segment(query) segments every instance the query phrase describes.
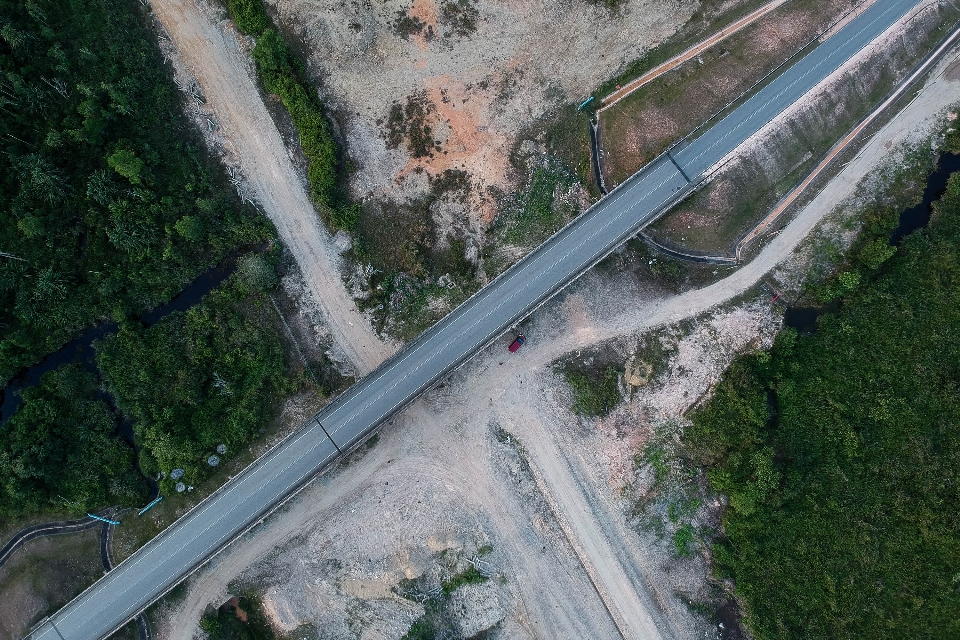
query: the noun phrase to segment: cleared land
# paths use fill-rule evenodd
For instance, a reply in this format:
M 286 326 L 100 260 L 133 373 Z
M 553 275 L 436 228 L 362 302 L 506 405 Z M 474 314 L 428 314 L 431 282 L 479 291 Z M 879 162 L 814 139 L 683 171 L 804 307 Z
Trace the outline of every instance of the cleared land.
M 862 179 L 883 160 L 889 148 L 922 138 L 945 108 L 960 99 L 956 73 L 942 74 L 957 55 L 953 52 L 918 98 L 868 142 L 863 151 L 748 265 L 715 285 L 676 297 L 634 286 L 611 291 L 592 280 L 533 318 L 537 339 L 529 343 L 521 359 L 503 359 L 500 346 L 475 360 L 450 387 L 436 391 L 399 417 L 394 427 L 386 429 L 379 444 L 328 479 L 321 479 L 287 508 L 234 547 L 190 582 L 185 600 L 161 612 L 167 624 L 163 637 L 189 638 L 206 603 L 219 603 L 235 578 L 266 586 L 277 624 L 288 630 L 308 622 L 317 628 L 364 629 L 394 638 L 402 635 L 406 623 L 419 615 L 416 605 L 393 596 L 390 587 L 441 562 L 442 553 L 468 555 L 485 543 L 495 548 L 490 560 L 507 581 L 505 593 L 495 596 L 504 614 L 500 629 L 505 637 L 571 638 L 616 633 L 601 599 L 594 593 L 549 509 L 521 473 L 523 464 L 495 437 L 495 425 L 514 430 L 521 443 L 542 431 L 514 418 L 514 404 L 538 406 L 542 385 L 555 388 L 546 367 L 566 353 L 695 315 L 748 289 L 802 241 L 812 228 L 855 190 Z M 598 444 L 596 433 L 575 423 L 569 428 L 595 446 L 561 447 L 535 456 L 533 464 L 567 469 L 580 491 L 617 505 L 616 473 L 605 471 L 598 478 L 581 474 L 578 460 L 604 468 L 615 457 Z M 625 561 L 584 556 L 598 568 L 594 578 L 609 589 L 628 588 L 608 565 Z M 654 597 L 678 626 L 687 615 L 685 605 L 673 610 L 670 586 Z M 604 531 L 621 515 L 588 501 L 590 512 Z M 569 481 L 552 476 L 541 485 L 548 494 L 567 491 Z M 557 409 L 535 412 L 552 425 L 544 437 L 562 438 L 553 427 Z M 568 529 L 575 541 L 596 529 L 580 527 L 578 517 Z M 645 435 L 638 431 L 626 445 L 626 455 L 641 448 Z M 651 573 L 659 564 L 641 550 L 637 562 Z M 340 566 L 330 563 L 341 550 L 349 552 Z M 630 534 L 623 538 L 629 545 L 638 540 Z M 599 442 L 617 443 L 619 436 Z
M 482 232 L 498 212 L 496 191 L 509 192 L 517 180 L 509 160 L 518 135 L 561 104 L 581 100 L 600 82 L 672 34 L 689 19 L 695 7 L 657 0 L 624 3 L 615 16 L 606 7 L 585 2 L 464 0 L 460 2 L 437 0 L 394 1 L 380 5 L 352 4 L 325 1 L 272 0 L 282 28 L 303 41 L 310 71 L 322 81 L 321 93 L 339 125 L 347 151 L 357 168 L 350 181 L 355 196 L 386 202 L 402 202 L 428 192 L 427 176 L 436 176 L 446 169 L 465 170 L 471 179 L 470 206 L 442 205 L 447 209 L 433 213 L 442 224 L 437 239 L 456 229 L 482 242 Z M 429 126 L 440 149 L 420 156 L 406 143 L 390 148 L 390 126 L 392 105 L 406 105 L 410 97 L 419 100 L 424 110 L 423 125 Z

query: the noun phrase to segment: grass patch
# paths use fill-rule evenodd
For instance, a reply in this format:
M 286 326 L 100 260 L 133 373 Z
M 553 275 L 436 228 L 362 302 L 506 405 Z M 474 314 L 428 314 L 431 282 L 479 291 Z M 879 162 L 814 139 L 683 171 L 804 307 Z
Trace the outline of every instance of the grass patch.
M 361 309 L 372 311 L 375 329 L 403 340 L 411 339 L 433 324 L 479 288 L 475 264 L 467 258 L 467 238 L 450 236 L 439 241 L 431 209 L 442 199 L 464 199 L 470 188 L 469 176 L 463 171 L 448 170 L 431 179 L 431 188 L 428 194 L 401 204 L 390 203 L 369 203 L 361 213 L 359 225 L 360 232 L 349 256 L 357 263 L 368 266 L 364 273 L 362 287 L 371 293 L 358 303 Z
M 465 570 L 442 583 L 442 591 L 445 596 L 449 596 L 455 590 L 463 586 L 471 584 L 482 584 L 488 580 L 476 567 L 470 566 Z
M 494 231 L 506 243 L 528 247 L 535 247 L 580 213 L 579 209 L 569 196 L 571 190 L 578 181 L 561 161 L 549 155 L 545 160 L 531 168 L 527 183 L 523 189 L 503 201 Z
M 468 37 L 476 31 L 479 12 L 475 4 L 468 0 L 445 0 L 440 7 L 440 18 L 448 30 L 444 36 L 449 38 L 453 36 Z
M 699 4 L 697 10 L 692 13 L 687 23 L 672 37 L 665 42 L 649 50 L 641 57 L 631 62 L 619 73 L 599 86 L 592 94 L 598 102 L 616 89 L 617 85 L 623 86 L 664 62 L 672 58 L 709 35 L 716 32 L 764 4 L 766 0 L 750 0 L 741 4 L 734 11 L 726 10 L 727 3 L 722 0 L 705 0 Z M 607 4 L 607 0 L 587 0 L 593 4 Z M 619 5 L 619 0 L 612 0 L 612 4 Z
M 702 529 L 695 524 L 709 497 L 702 474 L 685 458 L 683 449 L 678 446 L 679 436 L 683 431 L 681 423 L 663 423 L 657 427 L 643 451 L 635 456 L 634 464 L 643 487 L 643 493 L 634 497 L 631 518 L 635 526 L 652 533 L 662 540 L 677 557 L 683 558 L 692 556 L 714 533 L 707 529 Z
M 99 552 L 99 527 L 85 531 L 30 541 L 21 548 L 6 562 L 0 575 L 0 591 L 5 599 L 15 602 L 31 602 L 29 607 L 5 607 L 5 616 L 0 621 L 0 634 L 9 638 L 21 638 L 26 636 L 28 630 L 45 616 L 53 614 L 80 592 L 103 575 Z
M 607 416 L 622 400 L 619 388 L 619 380 L 620 372 L 612 366 L 606 368 L 601 372 L 582 373 L 567 369 L 564 374 L 573 394 L 573 411 L 584 417 Z

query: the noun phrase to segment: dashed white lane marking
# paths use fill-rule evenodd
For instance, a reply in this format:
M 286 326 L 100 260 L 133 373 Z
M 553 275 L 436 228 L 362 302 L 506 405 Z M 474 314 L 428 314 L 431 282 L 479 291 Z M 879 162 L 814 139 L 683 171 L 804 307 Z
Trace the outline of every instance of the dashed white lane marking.
M 768 98 L 745 118 L 736 123 L 721 136 L 685 163 L 691 164 L 697 161 L 745 126 L 762 111 L 792 89 L 800 82 L 835 58 L 840 49 L 834 49 L 818 60 L 809 68 Z M 454 339 L 473 329 L 522 293 L 526 292 L 529 288 L 539 283 L 533 278 L 527 278 L 521 287 L 517 287 L 495 307 L 472 322 L 469 326 L 459 331 L 453 331 L 456 335 L 438 348 L 431 343 L 423 343 L 383 372 L 385 376 L 406 360 L 416 354 L 424 347 L 429 345 L 433 349 L 427 359 L 418 364 L 415 371 L 431 362 L 450 346 L 454 345 Z M 580 239 L 578 243 L 567 251 L 559 261 L 565 260 L 599 235 L 654 194 L 659 192 L 665 184 L 681 175 L 675 168 L 674 173 L 661 180 L 659 184 L 644 193 L 625 208 L 621 208 L 615 216 L 611 216 L 601 227 L 594 229 L 590 235 Z M 168 557 L 182 552 L 192 543 L 199 541 L 203 534 L 221 523 L 224 519 L 233 514 L 235 510 L 229 510 L 201 530 L 200 534 L 181 544 L 172 554 L 162 547 L 154 547 L 146 553 L 129 563 L 123 563 L 116 569 L 122 569 L 122 572 L 112 572 L 115 579 L 124 579 L 125 575 L 135 570 L 140 563 L 158 553 L 163 553 Z M 270 485 L 300 463 L 305 458 L 313 454 L 328 439 L 324 436 L 313 445 L 302 449 L 294 459 L 278 469 L 271 469 L 275 472 L 252 493 L 245 496 L 245 501 L 271 488 Z M 514 281 L 527 274 L 545 258 L 550 258 L 567 243 L 577 228 L 574 228 L 562 239 L 526 263 L 504 284 L 509 286 L 510 280 Z M 642 177 L 629 187 L 621 191 L 612 199 L 607 201 L 604 207 L 595 211 L 596 216 L 618 203 L 621 199 L 629 194 L 634 194 L 636 190 L 643 189 L 645 180 L 655 176 L 664 166 L 653 167 L 647 176 Z M 356 418 L 361 413 L 368 409 L 403 382 L 403 378 L 398 378 L 391 386 L 384 390 L 373 400 L 365 403 L 337 426 L 333 433 L 337 433 Z M 275 495 L 280 495 L 290 487 L 296 485 L 336 455 L 336 450 L 327 453 L 320 463 L 311 463 L 299 476 L 295 483 L 286 485 L 278 490 L 274 486 L 273 491 Z M 869 22 L 862 25 L 850 39 L 857 39 L 890 13 L 905 6 L 901 4 L 891 4 Z M 252 481 L 261 481 L 258 474 L 266 465 L 262 465 L 251 474 L 242 476 L 220 499 L 226 498 L 243 488 Z M 229 528 L 215 541 L 214 545 L 205 544 L 203 549 L 191 559 L 195 561 L 207 555 L 211 548 L 216 548 L 220 542 L 233 536 L 236 529 Z M 283 447 L 284 452 L 291 451 L 300 440 L 308 435 L 319 437 L 317 431 L 322 429 L 319 424 L 306 430 L 295 439 Z M 82 602 L 98 596 L 108 584 L 105 582 L 84 595 Z M 219 499 L 206 505 L 191 517 L 191 521 L 202 516 L 219 503 Z M 597 251 L 579 263 L 575 269 L 568 271 L 567 275 L 574 273 L 595 258 Z M 840 65 L 868 45 L 876 36 L 863 43 L 842 60 Z M 58 622 L 67 622 L 77 610 L 78 606 L 73 606 L 70 611 L 65 612 Z M 387 415 L 404 400 L 402 400 L 378 416 L 375 422 Z M 156 563 L 153 567 L 140 576 L 149 576 L 156 571 L 162 563 Z M 763 98 L 762 91 L 744 104 Z M 171 533 L 171 537 L 177 536 L 178 530 Z M 452 321 L 448 327 L 456 328 Z M 248 522 L 243 518 L 244 523 L 240 526 L 245 526 Z M 904 13 L 908 10 L 910 5 L 903 9 Z M 660 204 L 670 197 L 668 195 Z M 278 456 L 274 454 L 270 460 Z M 460 320 L 461 315 L 454 320 Z M 775 82 L 768 86 L 774 86 Z
M 162 553 L 166 556 L 174 555 L 183 549 L 184 544 L 171 554 L 165 548 L 158 546 L 153 547 L 129 563 L 123 563 L 113 570 L 116 574 L 116 580 L 123 580 L 125 575 L 136 569 L 140 564 L 158 553 Z M 266 467 L 262 465 L 251 474 L 242 476 L 223 494 L 224 498 L 234 494 L 251 482 L 258 480 L 257 472 Z M 316 435 L 317 428 L 312 428 L 303 431 L 289 444 L 293 446 L 309 435 Z M 84 599 L 96 598 L 108 584 L 104 582 L 98 584 Z M 216 503 L 210 502 L 194 514 L 190 519 L 193 520 L 204 515 Z M 200 533 L 204 533 L 233 511 L 225 512 L 212 524 L 203 529 Z M 275 472 L 268 482 L 273 480 L 293 465 L 288 463 L 279 471 Z M 72 609 L 63 615 L 59 621 L 66 622 L 77 610 Z M 142 573 L 147 576 L 157 569 L 163 563 L 155 563 L 154 567 L 146 570 Z M 171 537 L 175 536 L 182 529 L 172 532 Z M 312 447 L 307 451 L 312 452 L 320 443 Z M 303 457 L 304 453 L 296 459 L 293 464 Z M 200 537 L 200 534 L 194 536 L 194 540 Z M 237 501 L 235 505 L 239 507 L 241 503 Z
M 511 293 L 500 298 L 500 303 L 480 316 L 474 315 L 472 323 L 462 328 L 457 327 L 462 316 L 453 319 L 433 340 L 422 343 L 384 371 L 384 376 L 394 372 L 410 358 L 420 354 L 424 348 L 429 347 L 430 353 L 416 365 L 411 373 L 417 372 L 440 357 L 448 347 L 453 346 L 461 336 L 470 332 L 520 295 L 541 282 L 525 276 L 545 259 L 552 259 L 558 251 L 562 251 L 572 234 L 568 235 L 526 263 L 506 281 L 500 285 L 509 287 L 510 281 L 523 281 L 522 285 L 513 289 Z M 744 127 L 752 124 L 755 117 L 825 65 L 834 61 L 842 48 L 835 48 L 816 60 L 813 65 L 784 85 L 777 85 L 777 80 L 767 87 L 776 92 L 766 98 L 763 90 L 746 103 L 764 100 L 745 117 L 727 129 L 725 133 L 684 163 L 689 165 L 694 163 L 737 133 Z M 617 215 L 610 218 L 586 237 L 582 237 L 558 259 L 554 259 L 554 264 L 564 262 L 625 215 L 631 212 L 670 181 L 681 174 L 674 168 L 674 175 L 669 175 L 654 187 L 643 194 L 626 208 L 621 208 Z M 396 376 L 392 384 L 383 388 L 377 395 L 352 411 L 346 418 L 338 420 L 330 432 L 331 437 L 336 436 L 359 416 L 368 410 L 406 381 L 406 376 Z M 855 40 L 859 39 L 893 11 L 901 9 L 904 5 L 889 5 L 871 20 L 860 25 L 850 39 Z M 629 192 L 645 188 L 642 178 L 628 189 L 620 193 L 608 206 L 595 212 L 597 215 L 616 203 Z M 872 36 L 844 57 L 834 70 L 868 44 L 877 36 Z M 380 413 L 371 423 L 377 423 L 406 400 L 404 398 Z M 575 273 L 593 258 L 592 255 L 566 274 Z M 451 334 L 451 338 L 438 345 L 434 339 L 445 334 Z M 663 164 L 652 169 L 648 176 L 652 177 L 663 168 Z M 729 115 L 721 123 L 741 112 L 742 107 Z M 780 78 L 791 78 L 786 74 Z
M 456 318 L 447 325 L 442 333 L 452 335 L 440 346 L 434 341 L 423 343 L 399 360 L 396 366 L 402 365 L 406 359 L 418 353 L 425 346 L 431 346 L 428 355 L 415 367 L 415 371 L 439 358 L 447 348 L 456 344 L 461 336 L 467 334 L 531 287 L 544 284 L 532 278 L 525 278 L 526 272 L 534 269 L 544 258 L 551 258 L 554 265 L 561 262 L 580 249 L 590 241 L 661 190 L 665 184 L 682 178 L 680 172 L 667 162 L 651 169 L 647 177 L 653 179 L 666 168 L 667 175 L 654 187 L 646 189 L 643 178 L 628 190 L 643 189 L 644 193 L 627 207 L 620 210 L 618 214 L 607 219 L 605 223 L 594 230 L 589 236 L 582 238 L 558 260 L 553 259 L 553 254 L 562 251 L 571 234 L 521 267 L 507 282 L 522 281 L 524 285 L 514 288 L 510 295 L 502 296 L 498 304 L 481 316 L 471 316 L 472 323 L 462 329 L 456 326 L 460 318 Z M 377 396 L 366 402 L 332 428 L 331 436 L 337 435 L 360 415 L 368 410 L 405 381 L 408 376 L 396 376 L 393 383 L 382 390 Z M 586 264 L 590 263 L 613 240 L 626 230 L 621 230 L 598 250 L 591 253 L 574 268 L 567 271 L 566 277 L 577 272 Z M 377 415 L 375 420 L 365 420 L 366 423 L 376 423 L 406 401 L 405 397 Z M 667 200 L 674 191 L 670 190 L 656 205 L 653 210 Z M 384 377 L 397 367 L 392 366 L 383 372 Z M 488 339 L 485 334 L 480 343 Z M 330 430 L 330 424 L 324 425 Z
M 754 118 L 771 104 L 787 93 L 799 83 L 817 71 L 824 65 L 835 60 L 837 55 L 843 55 L 841 46 L 827 51 L 825 55 L 757 107 L 748 115 L 739 120 L 735 125 L 727 129 L 725 133 L 703 149 L 696 155 L 684 161 L 684 165 L 692 165 L 704 155 L 718 146 L 741 128 L 751 123 Z M 905 13 L 914 3 L 904 8 L 903 4 L 890 4 L 872 20 L 864 24 L 848 38 L 847 42 L 858 40 L 891 12 L 901 10 Z M 789 77 L 790 71 L 798 68 L 793 66 L 777 79 L 752 97 L 743 105 L 727 116 L 716 127 L 736 116 L 737 112 L 754 102 L 765 99 L 764 93 L 776 90 L 778 80 Z M 879 32 L 863 42 L 840 60 L 824 77 L 835 70 L 878 37 Z M 834 38 L 841 37 L 842 29 Z M 813 86 L 820 83 L 819 79 Z

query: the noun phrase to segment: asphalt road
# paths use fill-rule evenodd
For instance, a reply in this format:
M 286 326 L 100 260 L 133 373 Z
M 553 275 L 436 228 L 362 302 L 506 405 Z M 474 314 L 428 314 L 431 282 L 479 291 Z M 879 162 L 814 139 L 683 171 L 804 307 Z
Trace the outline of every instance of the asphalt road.
M 503 333 L 639 230 L 645 223 L 692 188 L 684 173 L 695 183 L 702 174 L 917 4 L 919 0 L 885 0 L 878 2 L 708 130 L 676 152 L 675 157 L 660 156 L 607 196 L 346 392 L 304 426 L 207 499 L 34 630 L 30 637 L 37 640 L 92 640 L 106 636 L 145 608 L 234 538 L 251 527 L 342 452 L 360 443 L 373 429 Z

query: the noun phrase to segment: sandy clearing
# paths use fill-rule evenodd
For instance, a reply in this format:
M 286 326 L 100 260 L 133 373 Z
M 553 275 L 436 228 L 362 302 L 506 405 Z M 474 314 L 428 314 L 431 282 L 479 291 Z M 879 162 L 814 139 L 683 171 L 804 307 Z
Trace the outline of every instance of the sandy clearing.
M 345 289 L 340 276 L 340 258 L 330 235 L 323 227 L 306 193 L 302 178 L 296 169 L 247 69 L 234 30 L 192 0 L 152 0 L 153 9 L 176 48 L 180 58 L 202 87 L 209 108 L 216 114 L 227 138 L 228 146 L 239 156 L 241 168 L 255 191 L 255 198 L 276 227 L 281 239 L 294 256 L 339 350 L 359 376 L 365 375 L 393 353 L 397 346 L 380 340 Z
M 677 296 L 652 297 L 640 291 L 615 298 L 621 302 L 614 308 L 603 292 L 586 287 L 583 300 L 565 299 L 547 306 L 532 319 L 537 327 L 554 321 L 555 326 L 527 344 L 522 358 L 503 359 L 499 345 L 479 355 L 455 376 L 450 389 L 435 391 L 397 417 L 395 425 L 384 430 L 382 442 L 358 463 L 311 486 L 265 526 L 252 531 L 191 580 L 185 602 L 169 612 L 163 638 L 191 638 L 203 607 L 226 593 L 226 585 L 277 546 L 309 529 L 324 531 L 336 529 L 347 536 L 365 521 L 351 511 L 366 508 L 374 522 L 382 518 L 383 493 L 372 494 L 364 487 L 385 478 L 408 477 L 398 502 L 417 497 L 410 476 L 450 488 L 474 510 L 487 512 L 496 544 L 501 546 L 510 579 L 519 585 L 518 628 L 515 637 L 557 638 L 610 637 L 597 630 L 616 631 L 604 619 L 601 600 L 584 592 L 584 579 L 571 567 L 561 544 L 537 554 L 529 516 L 490 469 L 491 445 L 480 426 L 499 420 L 512 423 L 523 436 L 548 494 L 563 513 L 566 536 L 573 540 L 603 591 L 638 590 L 621 598 L 646 603 L 657 588 L 639 589 L 630 574 L 650 569 L 641 549 L 610 558 L 604 548 L 586 542 L 605 530 L 601 538 L 636 547 L 632 532 L 625 531 L 611 494 L 576 462 L 593 454 L 572 447 L 548 428 L 553 418 L 541 415 L 536 391 L 520 392 L 519 388 L 545 379 L 543 372 L 558 357 L 608 339 L 641 332 L 699 314 L 745 291 L 790 254 L 820 221 L 856 192 L 861 180 L 880 165 L 889 149 L 922 140 L 938 122 L 943 112 L 960 100 L 958 49 L 953 51 L 939 64 L 919 96 L 868 142 L 862 151 L 749 263 L 719 283 Z M 409 511 L 392 525 L 430 527 L 422 522 L 437 516 Z M 675 612 L 658 632 L 669 637 L 683 624 Z M 592 620 L 594 632 L 585 634 L 573 617 Z M 398 535 L 410 548 L 418 545 L 418 538 Z M 657 605 L 671 605 L 659 596 Z
M 542 390 L 543 381 L 529 380 L 516 404 L 501 408 L 509 413 L 505 420 L 515 432 L 520 433 L 533 463 L 539 485 L 560 522 L 567 539 L 575 551 L 590 579 L 624 639 L 643 638 L 650 640 L 682 636 L 667 626 L 667 620 L 658 614 L 664 607 L 649 590 L 649 582 L 643 574 L 644 559 L 630 556 L 632 532 L 628 530 L 618 509 L 613 510 L 601 494 L 601 488 L 583 481 L 588 477 L 574 448 L 564 448 L 550 432 L 558 420 L 545 419 L 542 408 L 533 396 Z

